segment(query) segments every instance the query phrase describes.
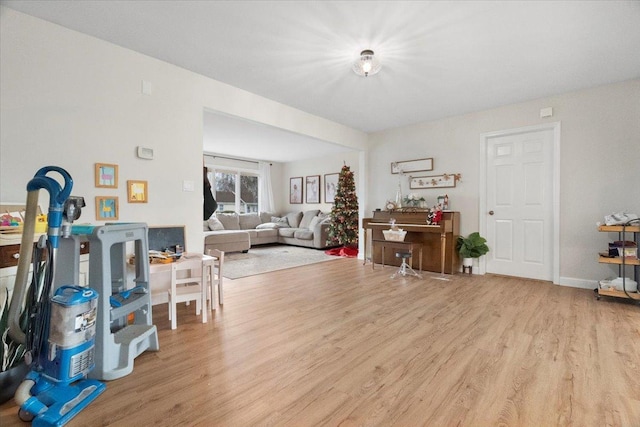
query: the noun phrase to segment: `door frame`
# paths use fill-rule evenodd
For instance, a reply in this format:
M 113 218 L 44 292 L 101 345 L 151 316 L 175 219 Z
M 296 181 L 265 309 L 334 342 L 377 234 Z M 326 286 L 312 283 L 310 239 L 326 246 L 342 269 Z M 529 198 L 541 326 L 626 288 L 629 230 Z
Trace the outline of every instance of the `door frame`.
M 553 264 L 552 268 L 553 272 L 553 284 L 560 284 L 560 256 L 559 252 L 560 242 L 560 149 L 561 125 L 559 121 L 542 124 L 511 129 L 482 133 L 480 137 L 479 215 L 479 233 L 485 237 L 487 229 L 486 217 L 487 211 L 487 148 L 489 139 L 497 137 L 548 130 L 553 130 L 552 165 L 552 177 L 553 228 L 552 247 L 553 253 L 551 259 Z M 479 258 L 479 274 L 486 274 L 486 256 Z

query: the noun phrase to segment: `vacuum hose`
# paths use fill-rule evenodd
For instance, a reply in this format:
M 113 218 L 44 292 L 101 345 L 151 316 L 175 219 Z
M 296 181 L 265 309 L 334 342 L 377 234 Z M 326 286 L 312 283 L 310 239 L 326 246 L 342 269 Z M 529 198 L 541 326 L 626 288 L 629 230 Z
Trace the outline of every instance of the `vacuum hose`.
M 69 198 L 73 185 L 73 180 L 66 170 L 56 166 L 45 166 L 37 171 L 33 178 L 27 183 L 27 202 L 19 257 L 19 261 L 14 288 L 9 311 L 9 336 L 15 341 L 21 344 L 26 343 L 26 336 L 20 327 L 20 314 L 24 306 L 30 265 L 33 253 L 33 244 L 37 214 L 39 190 L 45 188 L 49 193 L 48 228 L 47 234 L 54 251 L 57 249 L 60 235 L 65 201 Z M 46 176 L 50 172 L 56 172 L 61 176 L 64 182 L 64 188 L 53 178 Z M 44 298 L 51 297 L 45 294 Z
M 9 310 L 9 336 L 18 343 L 25 344 L 26 337 L 20 326 L 20 316 L 25 300 L 29 270 L 33 253 L 33 243 L 37 213 L 39 190 L 27 192 L 27 202 L 25 216 L 23 224 L 23 231 L 19 256 L 19 260 L 13 292 Z

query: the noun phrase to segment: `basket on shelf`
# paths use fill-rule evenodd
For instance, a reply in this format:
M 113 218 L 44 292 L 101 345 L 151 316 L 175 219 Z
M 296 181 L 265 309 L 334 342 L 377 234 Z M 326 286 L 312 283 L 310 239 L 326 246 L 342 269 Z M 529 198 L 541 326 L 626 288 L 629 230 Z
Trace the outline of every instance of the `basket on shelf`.
M 402 230 L 403 229 L 399 229 L 397 230 L 383 230 L 383 233 L 385 240 L 390 241 L 404 241 L 407 232 Z

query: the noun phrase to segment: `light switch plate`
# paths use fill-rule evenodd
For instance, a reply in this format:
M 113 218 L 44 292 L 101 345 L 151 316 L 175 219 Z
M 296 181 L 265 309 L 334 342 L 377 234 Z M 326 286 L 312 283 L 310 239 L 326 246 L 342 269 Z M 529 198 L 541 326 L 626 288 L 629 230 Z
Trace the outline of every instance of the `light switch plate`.
M 153 92 L 153 85 L 152 83 L 148 81 L 142 80 L 141 86 L 141 90 L 142 94 L 151 96 Z
M 194 181 L 188 180 L 183 180 L 183 191 L 186 192 L 191 192 L 195 191 L 195 188 Z

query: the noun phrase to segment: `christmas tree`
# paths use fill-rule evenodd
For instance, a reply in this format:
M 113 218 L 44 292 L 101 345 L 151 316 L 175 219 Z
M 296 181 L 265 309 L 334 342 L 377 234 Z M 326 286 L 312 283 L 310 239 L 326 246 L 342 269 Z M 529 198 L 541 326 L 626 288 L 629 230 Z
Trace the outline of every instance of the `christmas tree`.
M 355 187 L 354 176 L 349 166 L 344 165 L 341 170 L 339 177 L 338 184 L 331 213 L 331 221 L 329 231 L 328 243 L 332 245 L 337 244 L 349 247 L 357 246 L 359 229 L 358 220 L 358 202 Z

